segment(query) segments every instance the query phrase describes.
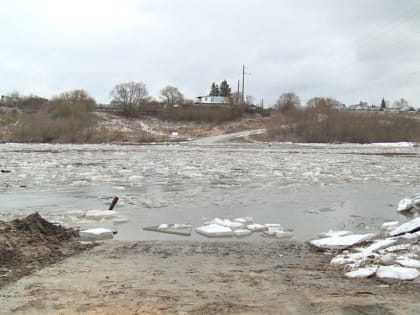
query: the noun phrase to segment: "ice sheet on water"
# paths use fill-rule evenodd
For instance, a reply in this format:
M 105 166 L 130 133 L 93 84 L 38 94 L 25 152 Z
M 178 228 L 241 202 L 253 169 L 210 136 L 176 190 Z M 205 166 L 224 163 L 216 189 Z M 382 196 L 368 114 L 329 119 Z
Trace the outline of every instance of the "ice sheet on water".
M 413 268 L 402 267 L 392 266 L 379 266 L 376 272 L 376 276 L 379 278 L 384 279 L 388 279 L 409 280 L 413 280 L 417 278 L 420 274 L 420 273 L 417 269 Z

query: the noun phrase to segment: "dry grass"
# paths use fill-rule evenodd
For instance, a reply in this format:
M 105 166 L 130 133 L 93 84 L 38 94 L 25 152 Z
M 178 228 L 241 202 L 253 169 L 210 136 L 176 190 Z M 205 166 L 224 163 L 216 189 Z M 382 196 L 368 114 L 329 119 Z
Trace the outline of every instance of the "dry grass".
M 420 141 L 420 121 L 412 117 L 400 114 L 388 114 L 381 112 L 354 112 L 331 110 L 303 109 L 305 110 L 294 110 L 285 114 L 279 113 L 273 115 L 268 127 L 268 134 L 270 139 L 280 141 L 323 142 L 327 142 L 332 143 L 337 142 L 360 143 L 385 142 L 408 141 L 412 141 L 416 142 Z

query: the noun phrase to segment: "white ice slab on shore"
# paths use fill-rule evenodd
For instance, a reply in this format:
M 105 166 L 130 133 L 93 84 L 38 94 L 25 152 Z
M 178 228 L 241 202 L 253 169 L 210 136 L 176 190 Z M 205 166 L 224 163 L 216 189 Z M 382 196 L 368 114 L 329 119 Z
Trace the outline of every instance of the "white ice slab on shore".
M 396 262 L 397 263 L 402 266 L 404 267 L 415 268 L 420 268 L 420 261 L 418 260 L 405 257 L 397 257 Z
M 381 279 L 385 278 L 389 279 L 408 280 L 413 280 L 417 278 L 420 274 L 420 273 L 417 269 L 404 267 L 388 266 L 379 266 L 376 272 L 376 276 Z
M 357 250 L 364 252 L 375 252 L 380 250 L 391 246 L 398 242 L 397 241 L 397 240 L 389 238 L 390 239 L 384 239 L 376 240 L 369 246 L 365 248 L 357 248 Z
M 376 272 L 377 268 L 376 266 L 372 266 L 370 267 L 366 267 L 357 269 L 353 271 L 345 273 L 345 277 L 352 278 L 367 278 L 373 276 Z
M 363 242 L 372 239 L 376 235 L 371 233 L 366 234 L 355 234 L 337 237 L 332 237 L 319 239 L 310 241 L 313 246 L 324 249 L 344 249 Z
M 206 225 L 196 228 L 196 232 L 205 236 L 210 237 L 230 237 L 234 235 L 232 229 L 228 227 L 213 223 L 213 224 Z
M 410 233 L 420 229 L 420 217 L 418 217 L 408 222 L 403 224 L 390 232 L 389 234 L 390 236 L 394 236 L 406 233 Z
M 110 230 L 105 228 L 91 228 L 93 229 L 84 230 L 79 232 L 80 237 L 82 241 L 93 241 L 111 239 L 113 238 L 113 231 Z

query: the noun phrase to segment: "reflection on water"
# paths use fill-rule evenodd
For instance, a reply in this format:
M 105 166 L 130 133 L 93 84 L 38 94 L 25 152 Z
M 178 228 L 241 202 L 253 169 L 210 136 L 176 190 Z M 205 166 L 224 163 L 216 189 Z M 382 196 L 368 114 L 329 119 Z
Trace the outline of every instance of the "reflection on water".
M 342 145 L 321 147 L 285 144 L 268 146 L 263 144 L 218 146 L 175 145 L 132 146 L 89 145 L 81 146 L 59 145 L 55 146 L 39 145 L 2 145 L 0 153 L 0 168 L 11 172 L 0 174 L 0 220 L 10 220 L 38 210 L 47 219 L 78 227 L 90 227 L 103 226 L 118 230 L 117 238 L 126 240 L 155 239 L 177 239 L 179 236 L 142 231 L 142 227 L 168 223 L 188 223 L 197 228 L 206 219 L 217 217 L 228 218 L 251 216 L 256 223 L 280 223 L 286 228 L 293 229 L 297 240 L 307 240 L 328 229 L 349 229 L 355 231 L 363 231 L 379 228 L 385 220 L 406 220 L 395 211 L 398 200 L 406 196 L 419 192 L 418 148 L 392 148 Z M 129 220 L 125 223 L 86 221 L 77 216 L 74 211 L 94 209 L 106 210 L 114 195 L 120 196 L 120 200 L 115 209 Z M 204 239 L 194 233 L 190 239 Z M 244 240 L 260 238 L 256 235 Z

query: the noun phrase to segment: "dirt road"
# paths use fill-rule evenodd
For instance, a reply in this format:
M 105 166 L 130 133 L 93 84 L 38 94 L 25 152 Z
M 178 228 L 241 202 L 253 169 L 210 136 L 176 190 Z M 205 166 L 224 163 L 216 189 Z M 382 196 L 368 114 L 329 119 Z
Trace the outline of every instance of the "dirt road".
M 420 283 L 408 283 L 386 282 L 373 279 L 353 280 L 343 278 L 341 273 L 328 267 L 330 256 L 313 250 L 306 245 L 267 240 L 259 242 L 202 242 L 180 241 L 152 242 L 123 242 L 111 241 L 48 267 L 5 287 L 0 290 L 1 314 L 417 314 L 420 307 Z

